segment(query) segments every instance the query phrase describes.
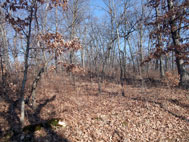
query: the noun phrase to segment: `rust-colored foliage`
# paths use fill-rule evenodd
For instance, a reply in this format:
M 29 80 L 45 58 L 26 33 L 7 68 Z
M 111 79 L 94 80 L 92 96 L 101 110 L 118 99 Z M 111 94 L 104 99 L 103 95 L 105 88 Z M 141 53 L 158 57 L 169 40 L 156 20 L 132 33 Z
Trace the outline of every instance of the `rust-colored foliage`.
M 164 81 L 168 87 L 173 87 L 178 86 L 179 82 L 179 78 L 180 80 L 179 75 L 175 75 L 175 73 L 170 72 L 166 72 L 165 75 Z
M 78 38 L 72 39 L 74 40 L 66 41 L 65 41 L 63 37 L 60 33 L 56 32 L 58 33 L 53 33 L 39 34 L 37 37 L 38 41 L 42 43 L 45 43 L 47 51 L 51 53 L 51 52 L 55 52 L 56 50 L 57 55 L 59 55 L 66 51 L 69 51 L 67 50 L 71 49 L 75 51 L 79 50 L 80 48 L 81 50 L 81 45 Z
M 19 32 L 26 35 L 26 37 L 28 37 L 26 28 L 31 24 L 31 20 L 35 19 L 37 23 L 37 18 L 36 14 L 38 9 L 38 5 L 48 3 L 49 10 L 56 6 L 63 7 L 64 10 L 66 10 L 68 0 L 53 0 L 46 2 L 48 1 L 40 0 L 24 0 L 14 1 L 6 0 L 2 5 L 2 7 L 5 11 L 5 17 L 8 23 L 9 22 L 17 33 L 18 32 Z M 43 34 L 41 33 L 37 35 L 37 39 L 39 42 L 40 43 L 45 44 L 45 49 L 50 53 L 56 52 L 57 55 L 59 55 L 68 50 L 71 49 L 74 51 L 79 50 L 81 47 L 80 43 L 78 38 L 75 38 L 69 41 L 65 41 L 63 37 L 60 33 L 56 32 L 57 33 L 49 33 L 51 32 Z M 21 18 L 22 17 L 15 16 L 15 14 L 11 14 L 12 12 L 16 12 L 20 10 L 24 10 L 26 13 L 26 15 L 25 16 Z M 31 19 L 31 14 L 33 15 Z
M 67 72 L 72 72 L 74 74 L 81 74 L 85 73 L 85 69 L 79 66 L 80 65 L 70 64 L 65 64 L 67 63 L 63 64 L 66 69 Z
M 189 22 L 188 18 L 187 18 L 189 14 L 187 10 L 186 10 L 189 6 L 189 4 L 187 0 L 186 1 L 182 1 L 180 4 L 176 5 L 175 4 L 173 9 L 168 10 L 166 1 L 156 0 L 150 0 L 146 5 L 154 9 L 162 7 L 161 8 L 161 9 L 163 11 L 163 15 L 158 15 L 156 19 L 154 20 L 153 16 L 148 18 L 147 18 L 145 22 L 146 26 L 150 26 L 154 29 L 153 30 L 150 34 L 150 38 L 154 40 L 154 41 L 157 40 L 157 35 L 160 35 L 162 39 L 161 43 L 156 42 L 155 45 L 156 45 L 154 51 L 152 51 L 150 55 L 144 60 L 142 64 L 143 64 L 150 61 L 155 58 L 156 59 L 160 57 L 162 55 L 168 55 L 169 52 L 172 51 L 176 53 L 175 56 L 179 59 L 183 59 L 187 65 L 189 60 L 188 56 L 189 54 L 188 50 L 189 46 L 188 42 L 188 38 L 180 37 L 180 39 L 178 39 L 180 43 L 179 45 L 170 45 L 170 37 L 177 32 L 188 30 L 188 26 Z M 178 24 L 173 26 L 171 30 L 170 23 L 171 23 L 170 19 L 173 21 L 177 21 Z M 173 16 L 174 14 L 174 20 L 173 18 L 172 20 Z M 156 27 L 159 25 L 159 28 Z

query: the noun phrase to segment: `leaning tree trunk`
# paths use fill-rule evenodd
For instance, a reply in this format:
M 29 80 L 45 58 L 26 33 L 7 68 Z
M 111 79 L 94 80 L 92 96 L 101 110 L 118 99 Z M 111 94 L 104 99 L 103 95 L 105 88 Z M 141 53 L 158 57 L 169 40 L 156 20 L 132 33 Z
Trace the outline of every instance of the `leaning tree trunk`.
M 42 74 L 45 70 L 45 67 L 47 66 L 43 66 L 40 70 L 34 81 L 33 81 L 31 93 L 32 99 L 32 107 L 35 111 L 36 107 L 36 89 L 38 85 L 38 83 L 41 78 Z
M 38 86 L 38 84 L 41 79 L 42 75 L 45 71 L 49 62 L 52 60 L 53 56 L 51 56 L 48 60 L 44 59 L 44 60 L 45 60 L 43 65 L 40 69 L 32 84 L 31 95 L 29 96 L 29 100 L 31 96 L 32 98 L 32 107 L 35 111 L 36 107 L 36 90 Z M 44 54 L 44 58 L 46 57 Z

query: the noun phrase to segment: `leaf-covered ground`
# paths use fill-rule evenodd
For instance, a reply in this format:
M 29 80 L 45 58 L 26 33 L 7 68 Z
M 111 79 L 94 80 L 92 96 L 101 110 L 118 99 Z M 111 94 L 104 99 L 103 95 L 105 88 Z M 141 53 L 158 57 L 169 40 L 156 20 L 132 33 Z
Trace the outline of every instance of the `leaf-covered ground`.
M 189 142 L 189 92 L 179 89 L 169 89 L 165 87 L 147 88 L 149 87 L 137 87 L 126 85 L 124 87 L 126 97 L 121 96 L 121 86 L 117 84 L 108 82 L 104 82 L 102 86 L 102 93 L 98 95 L 98 83 L 82 80 L 76 81 L 75 88 L 71 83 L 69 78 L 53 77 L 52 81 L 47 80 L 43 80 L 37 92 L 38 97 L 37 101 L 38 107 L 35 114 L 31 108 L 27 107 L 26 115 L 27 119 L 27 124 L 35 123 L 37 121 L 41 121 L 56 117 L 57 118 L 61 118 L 66 124 L 65 128 L 61 127 L 48 130 L 43 129 L 34 133 L 33 136 L 35 141 L 46 142 L 59 141 L 82 142 Z M 4 131 L 3 127 L 10 125 L 2 114 L 0 118 L 1 131 Z M 6 102 L 1 101 L 0 106 L 2 108 L 0 113 L 3 114 L 8 113 L 8 106 L 6 106 Z M 15 110 L 16 114 L 19 110 Z

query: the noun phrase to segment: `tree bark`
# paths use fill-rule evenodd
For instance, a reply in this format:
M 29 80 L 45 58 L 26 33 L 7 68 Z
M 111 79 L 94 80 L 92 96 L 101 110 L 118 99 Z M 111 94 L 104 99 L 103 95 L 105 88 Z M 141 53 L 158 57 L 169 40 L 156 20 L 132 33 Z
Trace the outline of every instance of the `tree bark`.
M 86 35 L 87 37 L 86 28 L 85 26 L 84 33 L 84 41 L 83 48 L 81 50 L 81 57 L 82 67 L 85 68 L 85 53 L 86 39 L 87 38 Z
M 8 48 L 7 41 L 6 32 L 5 32 L 3 24 L 0 24 L 0 35 L 2 38 L 0 41 L 1 46 L 0 47 L 0 56 L 1 72 L 2 74 L 1 75 L 2 79 L 1 77 L 2 81 L 3 93 L 7 92 L 5 91 L 6 85 L 6 81 L 7 71 L 10 71 L 10 65 L 9 61 Z M 0 21 L 1 22 L 2 22 L 1 18 Z
M 46 65 L 44 65 L 40 70 L 34 81 L 33 81 L 31 93 L 32 99 L 32 106 L 35 111 L 36 108 L 36 90 L 38 83 L 41 78 L 41 77 L 45 70 Z
M 21 115 L 20 120 L 22 129 L 24 127 L 25 119 L 25 107 L 24 92 L 27 79 L 28 67 L 29 67 L 28 62 L 29 57 L 30 45 L 31 30 L 32 26 L 33 12 L 33 6 L 31 6 L 30 13 L 30 18 L 28 30 L 29 31 L 27 37 L 27 42 L 25 56 L 24 61 L 25 61 L 24 65 L 25 65 L 24 73 L 24 77 L 23 77 L 21 89 L 20 93 L 21 97 Z
M 135 61 L 134 62 L 134 57 L 131 45 L 130 44 L 129 40 L 128 38 L 127 42 L 128 40 L 129 50 L 131 57 L 132 64 L 133 68 L 133 72 L 136 72 Z
M 160 78 L 163 78 L 165 75 L 164 67 L 163 63 L 163 59 L 161 55 L 160 60 Z
M 55 15 L 55 19 L 56 23 L 55 27 L 56 25 L 56 34 L 58 31 L 58 9 L 56 5 Z M 58 72 L 58 57 L 56 49 L 55 52 L 55 59 L 54 57 L 55 61 L 55 70 L 57 74 Z
M 158 48 L 162 48 L 162 35 L 160 31 L 160 25 L 158 22 L 157 27 L 157 31 L 158 29 L 159 33 L 157 33 L 157 40 Z M 165 75 L 163 63 L 163 59 L 161 54 L 160 57 L 160 76 L 162 79 Z M 160 15 L 160 10 L 158 6 L 156 8 L 156 19 L 157 21 Z
M 0 42 L 1 42 L 1 46 L 2 60 L 6 67 L 5 68 L 10 71 L 10 64 L 9 57 L 8 48 L 8 44 L 7 37 L 5 29 L 5 22 L 1 16 L 0 19 L 0 34 L 1 38 L 2 38 Z M 4 15 L 3 14 L 3 13 L 0 7 L 0 14 Z

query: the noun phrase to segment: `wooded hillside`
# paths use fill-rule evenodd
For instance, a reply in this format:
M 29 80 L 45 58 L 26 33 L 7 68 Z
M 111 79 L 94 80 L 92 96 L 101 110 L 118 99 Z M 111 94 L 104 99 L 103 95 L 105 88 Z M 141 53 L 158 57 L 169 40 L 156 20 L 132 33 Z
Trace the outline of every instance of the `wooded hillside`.
M 36 142 L 89 142 L 142 142 L 189 142 L 189 137 L 189 50 L 188 33 L 189 23 L 189 0 L 98 0 L 94 1 L 88 0 L 0 0 L 0 106 L 0 141 L 11 142 L 31 141 Z

